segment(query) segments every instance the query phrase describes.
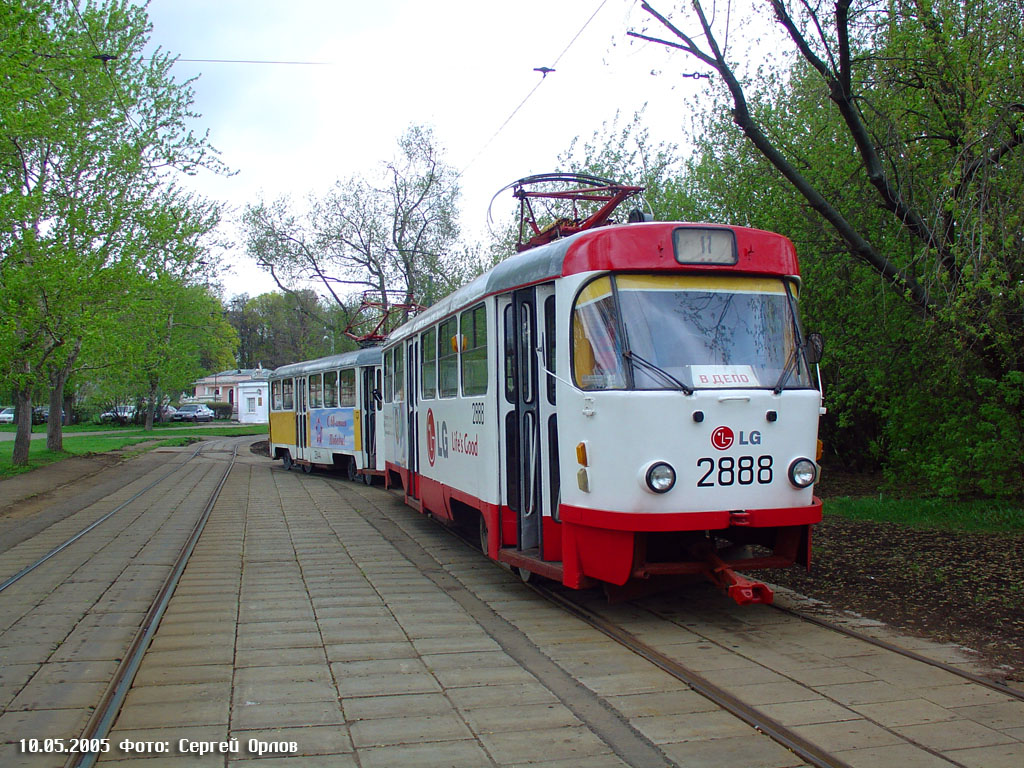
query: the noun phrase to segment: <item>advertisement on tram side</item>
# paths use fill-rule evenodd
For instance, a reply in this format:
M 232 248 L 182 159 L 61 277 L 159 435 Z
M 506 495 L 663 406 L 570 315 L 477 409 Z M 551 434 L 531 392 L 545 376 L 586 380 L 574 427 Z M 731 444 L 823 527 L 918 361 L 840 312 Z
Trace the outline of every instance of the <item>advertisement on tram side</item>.
M 311 446 L 315 447 L 351 451 L 355 449 L 354 407 L 343 407 L 341 408 L 315 409 L 311 411 L 310 421 L 312 434 L 310 440 Z

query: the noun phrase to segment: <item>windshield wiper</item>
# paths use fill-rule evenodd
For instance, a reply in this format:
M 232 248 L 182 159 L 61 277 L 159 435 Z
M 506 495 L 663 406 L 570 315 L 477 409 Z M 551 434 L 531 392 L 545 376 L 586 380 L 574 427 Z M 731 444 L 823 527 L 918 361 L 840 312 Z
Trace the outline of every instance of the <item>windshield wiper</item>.
M 634 352 L 630 350 L 623 351 L 623 357 L 635 362 L 648 371 L 659 376 L 663 382 L 668 383 L 688 395 L 693 394 L 693 390 L 666 371 L 655 364 L 638 355 Z
M 788 356 L 787 361 L 777 382 L 773 390 L 775 394 L 780 394 L 788 380 L 794 368 L 796 368 L 802 349 L 797 347 L 790 356 Z
M 774 394 L 780 394 L 794 369 L 799 367 L 800 360 L 804 358 L 805 353 L 802 335 L 799 326 L 796 321 L 797 313 L 792 294 L 787 282 L 785 293 L 792 321 L 795 341 L 793 351 L 788 357 L 779 379 L 773 389 Z

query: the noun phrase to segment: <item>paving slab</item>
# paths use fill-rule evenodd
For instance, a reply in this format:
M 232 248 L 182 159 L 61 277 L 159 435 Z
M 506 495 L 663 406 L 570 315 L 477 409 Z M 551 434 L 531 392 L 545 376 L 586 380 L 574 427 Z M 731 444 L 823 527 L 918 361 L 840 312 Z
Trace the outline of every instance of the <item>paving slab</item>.
M 507 570 L 494 566 L 387 493 L 323 476 L 284 471 L 276 464 L 249 458 L 233 472 L 146 655 L 112 733 L 140 741 L 165 740 L 176 747 L 169 755 L 104 755 L 100 761 L 152 765 L 433 766 L 530 765 L 534 768 L 745 765 L 787 768 L 800 760 L 652 665 L 540 599 Z M 664 651 L 855 765 L 941 765 L 943 758 L 906 743 L 904 736 L 967 765 L 1020 765 L 1022 729 L 1020 703 L 963 686 L 944 672 L 921 694 L 913 667 L 756 607 L 738 608 L 709 591 L 694 598 L 714 621 L 706 627 L 667 625 L 644 608 L 624 603 L 611 611 L 637 636 L 664 644 Z M 12 621 L 6 627 L 14 654 L 0 674 L 0 700 L 7 694 L 9 709 L 0 716 L 0 736 L 43 727 L 66 712 L 81 720 L 80 705 L 97 692 L 82 686 L 82 703 L 68 696 L 62 709 L 55 693 L 63 681 L 99 689 L 109 670 L 101 656 L 131 636 L 155 577 L 152 567 L 128 563 L 125 578 L 112 587 L 97 580 L 68 581 L 45 600 L 35 638 L 67 650 L 42 666 L 15 657 L 26 637 Z M 238 741 L 242 749 L 202 760 L 176 746 L 182 741 Z M 76 625 L 63 605 L 91 599 L 105 610 Z M 244 746 L 250 743 L 298 745 L 259 756 Z M 164 552 L 142 535 L 132 542 L 138 551 Z M 754 660 L 771 659 L 774 672 L 755 665 Z
M 847 751 L 840 751 L 835 754 L 852 768 L 876 768 L 894 766 L 901 768 L 953 768 L 956 764 L 940 756 L 906 744 L 867 748 Z
M 668 756 L 678 765 L 693 768 L 717 768 L 721 766 L 743 766 L 743 768 L 788 768 L 804 765 L 804 762 L 790 751 L 765 736 L 759 739 L 752 739 L 747 736 L 707 740 L 699 740 L 668 744 L 664 748 Z

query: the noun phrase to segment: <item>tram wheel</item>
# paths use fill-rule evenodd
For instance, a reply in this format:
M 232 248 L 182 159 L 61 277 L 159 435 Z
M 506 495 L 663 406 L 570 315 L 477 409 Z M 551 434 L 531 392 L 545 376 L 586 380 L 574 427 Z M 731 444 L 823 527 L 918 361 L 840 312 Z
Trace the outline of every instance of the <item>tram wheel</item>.
M 309 474 L 313 472 L 313 467 L 311 463 L 306 463 L 301 465 L 302 470 L 305 474 Z
M 517 567 L 515 570 L 517 571 L 519 576 L 523 583 L 528 584 L 535 584 L 540 581 L 541 577 L 535 573 L 523 567 Z
M 361 476 L 363 483 L 367 486 L 371 486 L 373 483 L 373 475 L 368 472 L 363 472 Z
M 484 554 L 489 556 L 488 537 L 488 530 L 486 520 L 482 514 L 479 516 L 479 542 L 481 550 Z
M 354 457 L 349 460 L 347 464 L 347 476 L 348 480 L 353 482 L 359 479 L 359 475 L 357 471 Z
M 291 469 L 294 464 L 293 460 L 289 451 L 285 451 L 281 456 L 283 468 L 287 471 Z

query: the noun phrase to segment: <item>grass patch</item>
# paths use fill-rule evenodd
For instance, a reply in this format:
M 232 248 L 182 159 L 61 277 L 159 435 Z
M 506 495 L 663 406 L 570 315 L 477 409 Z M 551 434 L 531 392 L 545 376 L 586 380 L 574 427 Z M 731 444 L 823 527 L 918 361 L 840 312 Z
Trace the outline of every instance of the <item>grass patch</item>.
M 1024 533 L 1024 508 L 1004 501 L 975 500 L 967 501 L 950 501 L 933 499 L 853 498 L 842 497 L 829 499 L 825 506 L 826 514 L 853 520 L 869 520 L 879 522 L 890 522 L 916 528 L 971 532 L 1000 533 Z
M 123 426 L 115 422 L 101 423 L 88 422 L 81 424 L 67 425 L 62 428 L 65 436 L 83 433 L 109 431 L 125 434 L 135 433 L 148 434 L 142 425 L 130 424 Z M 158 422 L 153 425 L 153 432 L 196 429 L 197 425 L 185 422 Z M 237 425 L 233 426 L 227 421 L 223 427 L 198 427 L 202 429 L 239 429 L 244 430 L 257 429 L 265 433 L 267 429 L 267 424 Z M 46 434 L 47 424 L 32 424 L 32 434 Z M 0 433 L 13 433 L 17 432 L 17 426 L 12 424 L 1 424 Z M 208 422 L 212 425 L 218 422 Z M 249 434 L 248 431 L 241 434 Z
M 13 441 L 0 442 L 0 478 L 16 475 L 74 456 L 111 452 L 145 444 L 145 450 L 161 447 L 187 445 L 207 437 L 259 435 L 267 434 L 267 425 L 250 425 L 230 427 L 197 428 L 193 426 L 184 427 L 177 425 L 146 433 L 141 427 L 126 427 L 113 434 L 93 434 L 95 430 L 73 431 L 71 427 L 65 429 L 63 444 L 64 450 L 57 452 L 46 449 L 45 440 L 34 439 L 30 445 L 28 465 L 15 467 L 12 462 Z

